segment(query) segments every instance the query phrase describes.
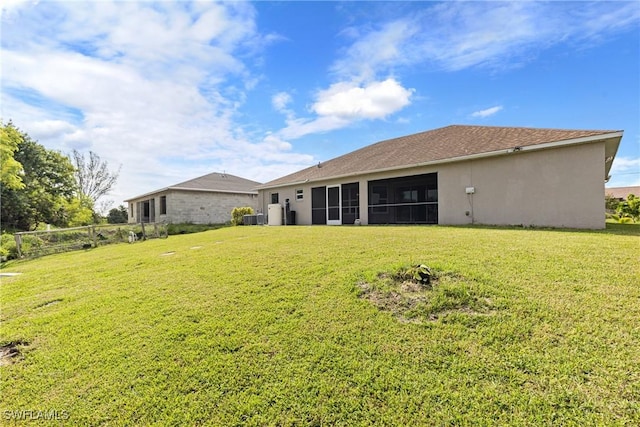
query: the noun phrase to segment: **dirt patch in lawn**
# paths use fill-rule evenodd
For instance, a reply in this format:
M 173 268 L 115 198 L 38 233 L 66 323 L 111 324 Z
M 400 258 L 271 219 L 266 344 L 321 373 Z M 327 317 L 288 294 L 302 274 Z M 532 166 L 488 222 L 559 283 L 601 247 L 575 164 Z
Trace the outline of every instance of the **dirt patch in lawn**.
M 48 307 L 59 303 L 63 301 L 63 299 L 54 299 L 42 303 L 34 307 L 36 309 L 38 309 Z
M 357 284 L 360 298 L 368 301 L 380 310 L 391 313 L 399 322 L 419 324 L 434 322 L 440 319 L 456 317 L 466 321 L 471 317 L 477 317 L 490 315 L 495 311 L 490 297 L 481 291 L 478 283 L 455 273 L 433 271 L 430 283 L 426 284 L 411 280 L 407 280 L 392 272 L 384 272 L 377 275 L 376 279 L 370 282 L 362 281 Z
M 4 366 L 12 364 L 22 359 L 21 348 L 28 345 L 28 342 L 18 341 L 14 341 L 0 346 L 0 366 Z

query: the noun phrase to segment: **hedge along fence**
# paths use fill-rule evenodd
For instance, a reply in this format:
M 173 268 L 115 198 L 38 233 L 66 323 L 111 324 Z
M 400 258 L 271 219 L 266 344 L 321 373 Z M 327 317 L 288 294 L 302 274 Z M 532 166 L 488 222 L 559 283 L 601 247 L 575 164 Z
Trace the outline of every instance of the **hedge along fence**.
M 138 223 L 134 224 L 118 224 L 94 225 L 71 228 L 14 233 L 18 258 L 29 258 L 68 251 L 93 248 L 103 245 L 117 243 L 131 243 L 152 238 L 164 238 L 168 236 L 166 223 Z

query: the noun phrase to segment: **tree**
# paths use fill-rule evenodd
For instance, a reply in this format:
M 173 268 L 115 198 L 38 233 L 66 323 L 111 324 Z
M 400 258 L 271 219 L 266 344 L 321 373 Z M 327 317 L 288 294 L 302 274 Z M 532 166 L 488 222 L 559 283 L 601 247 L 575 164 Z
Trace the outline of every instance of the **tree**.
M 118 208 L 114 208 L 110 210 L 107 216 L 107 223 L 113 224 L 126 223 L 128 220 L 128 213 L 126 207 L 121 204 Z
M 0 184 L 4 187 L 14 190 L 24 188 L 24 184 L 22 178 L 22 165 L 15 158 L 15 153 L 17 150 L 22 137 L 19 132 L 10 121 L 6 126 L 2 125 L 0 129 Z
M 3 135 L 9 135 L 17 140 L 14 158 L 22 167 L 21 176 L 22 186 L 12 186 L 2 185 L 0 192 L 2 203 L 0 209 L 0 218 L 3 228 L 11 228 L 21 230 L 29 230 L 34 229 L 41 223 L 48 223 L 53 225 L 62 226 L 66 225 L 64 205 L 73 199 L 75 190 L 74 169 L 69 158 L 56 151 L 48 150 L 10 123 L 2 127 Z
M 93 208 L 93 202 L 88 197 L 75 197 L 70 200 L 65 202 L 62 207 L 62 212 L 63 218 L 60 219 L 66 226 L 71 227 L 86 226 L 94 223 L 96 219 Z
M 631 218 L 635 222 L 640 222 L 640 197 L 637 197 L 633 194 L 629 194 L 626 199 L 619 204 L 617 208 L 617 212 L 620 218 L 626 217 Z
M 85 160 L 85 155 L 74 149 L 72 156 L 75 169 L 75 177 L 80 195 L 90 198 L 94 203 L 101 197 L 109 192 L 113 187 L 117 181 L 119 175 L 120 167 L 117 172 L 110 172 L 106 161 L 102 161 L 96 153 L 89 151 L 89 158 Z
M 606 194 L 605 197 L 605 209 L 611 211 L 616 211 L 618 206 L 620 202 L 617 198 L 610 194 Z

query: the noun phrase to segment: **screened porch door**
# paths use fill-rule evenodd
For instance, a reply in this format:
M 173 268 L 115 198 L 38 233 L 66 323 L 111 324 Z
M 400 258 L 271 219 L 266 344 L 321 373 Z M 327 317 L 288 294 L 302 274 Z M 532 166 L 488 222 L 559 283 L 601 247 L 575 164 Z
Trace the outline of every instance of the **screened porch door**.
M 331 186 L 327 187 L 327 225 L 339 225 L 342 223 L 341 218 L 341 208 L 340 185 L 335 186 Z

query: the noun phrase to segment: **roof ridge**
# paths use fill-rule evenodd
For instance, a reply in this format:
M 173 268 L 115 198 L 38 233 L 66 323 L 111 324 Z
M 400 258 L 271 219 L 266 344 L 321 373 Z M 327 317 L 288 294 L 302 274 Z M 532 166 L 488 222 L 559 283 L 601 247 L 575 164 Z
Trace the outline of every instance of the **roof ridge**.
M 590 129 L 562 128 L 544 127 L 522 126 L 513 126 L 491 125 L 483 125 L 461 124 L 453 124 L 443 127 L 434 129 L 434 130 L 443 129 L 450 127 L 470 127 L 481 128 L 504 129 L 522 129 L 540 131 L 562 131 L 573 132 L 577 131 L 596 132 L 618 132 L 623 131 L 619 129 L 615 130 L 611 129 Z

